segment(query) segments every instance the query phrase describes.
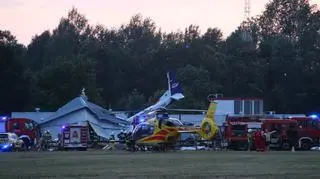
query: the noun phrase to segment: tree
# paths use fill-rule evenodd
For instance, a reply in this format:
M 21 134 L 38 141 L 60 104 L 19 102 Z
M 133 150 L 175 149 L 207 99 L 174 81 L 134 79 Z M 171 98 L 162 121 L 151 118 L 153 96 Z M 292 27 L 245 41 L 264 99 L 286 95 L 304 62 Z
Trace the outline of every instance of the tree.
M 0 113 L 8 114 L 13 111 L 19 111 L 24 110 L 28 103 L 29 93 L 29 78 L 24 67 L 22 63 L 25 52 L 23 45 L 17 43 L 17 41 L 10 31 L 4 31 L 0 30 L 0 68 L 2 69 L 0 72 L 0 80 L 2 83 L 0 91 L 0 97 L 1 101 L 0 108 Z
M 36 79 L 37 83 L 36 85 L 38 89 L 34 91 L 33 97 L 34 101 L 33 104 L 37 106 L 42 106 L 43 109 L 50 110 L 55 110 L 59 107 L 73 98 L 78 96 L 82 88 L 87 88 L 87 95 L 90 101 L 103 105 L 104 103 L 103 99 L 101 99 L 100 92 L 101 91 L 96 84 L 95 63 L 93 59 L 87 58 L 82 56 L 78 56 L 71 59 L 62 58 L 58 58 L 55 63 L 51 65 L 39 72 Z
M 281 33 L 293 40 L 298 40 L 302 33 L 308 26 L 308 19 L 312 12 L 312 7 L 304 0 L 273 0 L 266 5 L 266 9 L 260 17 L 259 20 L 259 24 L 261 28 L 261 36 L 265 37 L 276 34 Z
M 125 95 L 119 100 L 120 105 L 123 105 L 122 110 L 137 110 L 137 111 L 141 110 L 146 107 L 146 99 L 143 94 L 142 94 L 136 89 L 135 88 L 132 92 Z
M 51 59 L 50 55 L 52 55 L 52 53 L 50 47 L 52 39 L 51 34 L 49 31 L 44 31 L 43 33 L 38 36 L 36 34 L 35 38 L 34 36 L 31 42 L 28 46 L 27 56 L 28 56 L 27 62 L 27 66 L 31 68 L 31 69 L 35 71 L 40 70 L 46 66 L 51 64 Z
M 183 107 L 187 107 L 191 106 L 200 108 L 205 108 L 207 100 L 205 96 L 202 94 L 210 94 L 213 90 L 214 92 L 214 86 L 210 80 L 210 73 L 206 69 L 200 68 L 195 67 L 190 65 L 186 65 L 185 67 L 177 69 L 177 77 L 183 87 L 184 93 L 186 93 L 186 97 L 186 98 L 190 98 L 195 100 L 198 101 L 196 106 L 192 104 L 187 105 L 189 106 L 185 106 Z M 187 95 L 188 93 L 189 95 L 188 97 Z
M 278 110 L 287 112 L 296 111 L 305 112 L 310 108 L 309 104 L 315 105 L 314 100 L 310 100 L 317 98 L 312 89 L 318 88 L 318 83 L 312 81 L 317 81 L 316 77 L 312 71 L 317 68 L 315 54 L 319 55 L 319 51 L 315 49 L 319 36 L 318 32 L 319 26 L 319 12 L 315 11 L 315 7 L 302 0 L 295 0 L 291 1 L 285 0 L 275 0 L 267 4 L 265 12 L 258 18 L 258 22 L 260 29 L 260 33 L 262 41 L 262 45 L 260 45 L 261 53 L 267 59 L 268 73 L 266 91 L 270 91 L 266 97 L 267 101 L 274 102 L 269 104 Z M 307 81 L 313 83 L 311 88 Z M 305 103 L 309 100 L 308 104 Z
M 168 69 L 174 69 L 177 73 L 177 77 L 182 86 L 186 98 L 172 104 L 171 107 L 186 108 L 206 108 L 208 102 L 206 98 L 210 93 L 223 93 L 225 97 L 260 97 L 264 99 L 267 110 L 275 110 L 280 113 L 291 112 L 305 112 L 309 110 L 318 108 L 320 84 L 318 77 L 320 73 L 320 63 L 318 58 L 320 54 L 320 12 L 310 5 L 302 0 L 273 0 L 267 4 L 265 11 L 260 15 L 240 24 L 228 38 L 224 40 L 220 29 L 213 27 L 209 28 L 202 34 L 198 25 L 191 24 L 182 31 L 178 31 L 167 33 L 160 30 L 152 19 L 144 17 L 140 14 L 132 16 L 128 23 L 124 24 L 119 28 L 108 28 L 102 24 L 91 26 L 86 18 L 73 7 L 65 17 L 61 18 L 60 22 L 53 31 L 45 31 L 39 35 L 35 35 L 27 49 L 18 43 L 14 37 L 7 31 L 0 31 L 1 59 L 3 69 L 1 78 L 16 80 L 8 83 L 10 91 L 6 91 L 3 97 L 8 101 L 14 101 L 17 93 L 22 94 L 17 84 L 22 85 L 24 89 L 24 97 L 29 98 L 26 91 L 31 91 L 32 96 L 29 101 L 21 96 L 15 103 L 22 104 L 16 109 L 40 107 L 46 110 L 55 110 L 60 106 L 75 97 L 84 86 L 87 90 L 90 100 L 102 105 L 107 104 L 114 109 L 122 109 L 135 110 L 140 109 L 145 105 L 155 103 L 165 91 L 167 86 L 165 75 Z M 243 31 L 250 32 L 252 39 L 248 40 L 242 38 Z M 11 110 L 16 107 L 8 105 L 5 111 Z

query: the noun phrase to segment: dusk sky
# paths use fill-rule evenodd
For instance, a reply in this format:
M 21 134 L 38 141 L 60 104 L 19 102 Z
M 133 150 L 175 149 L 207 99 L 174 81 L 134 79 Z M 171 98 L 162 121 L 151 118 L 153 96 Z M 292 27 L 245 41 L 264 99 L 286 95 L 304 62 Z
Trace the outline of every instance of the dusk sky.
M 91 24 L 102 24 L 108 27 L 118 27 L 124 23 L 128 23 L 131 16 L 140 12 L 145 17 L 149 17 L 155 21 L 157 26 L 168 32 L 172 31 L 181 30 L 191 24 L 195 24 L 200 26 L 202 33 L 209 27 L 217 27 L 221 29 L 225 36 L 229 35 L 240 23 L 243 19 L 244 4 L 244 0 L 151 0 L 59 0 L 0 0 L 0 30 L 10 30 L 17 38 L 22 43 L 26 45 L 31 41 L 32 36 L 42 33 L 45 30 L 53 30 L 58 24 L 61 17 L 66 17 L 68 12 L 73 6 L 77 8 L 81 14 L 84 14 Z M 265 4 L 270 0 L 251 0 L 251 17 L 259 14 L 263 11 Z M 310 0 L 310 4 L 320 4 L 320 0 Z

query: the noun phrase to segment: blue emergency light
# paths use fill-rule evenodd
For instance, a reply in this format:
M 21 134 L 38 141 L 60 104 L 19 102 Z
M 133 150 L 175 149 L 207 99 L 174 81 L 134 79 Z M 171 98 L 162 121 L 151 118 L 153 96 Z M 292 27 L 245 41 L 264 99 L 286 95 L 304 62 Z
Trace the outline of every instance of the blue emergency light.
M 0 116 L 0 119 L 2 120 L 6 120 L 10 117 L 6 116 Z
M 313 114 L 313 115 L 308 116 L 314 119 L 320 118 L 318 116 L 318 115 Z

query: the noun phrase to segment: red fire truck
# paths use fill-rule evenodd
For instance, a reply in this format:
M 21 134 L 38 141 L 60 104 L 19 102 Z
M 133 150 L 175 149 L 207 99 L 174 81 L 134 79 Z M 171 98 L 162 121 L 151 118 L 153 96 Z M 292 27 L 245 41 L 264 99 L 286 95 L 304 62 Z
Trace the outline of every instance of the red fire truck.
M 64 149 L 70 149 L 87 150 L 88 147 L 88 143 L 89 131 L 87 126 L 75 125 L 70 125 L 66 126 L 62 126 L 61 141 L 61 147 Z
M 37 123 L 34 121 L 30 119 L 24 118 L 12 118 L 4 116 L 0 118 L 0 132 L 9 132 L 17 134 L 24 142 L 25 146 L 28 147 L 34 145 L 35 140 L 37 133 Z
M 317 117 L 288 117 L 290 118 L 274 120 L 269 120 L 267 123 L 271 125 L 264 125 L 263 124 L 262 129 L 269 129 L 269 131 L 273 130 L 274 126 L 278 125 L 277 130 L 281 133 L 280 138 L 283 142 L 281 142 L 282 147 L 280 148 L 288 150 L 292 147 L 286 142 L 285 143 L 286 140 L 289 136 L 286 135 L 286 132 L 289 132 L 287 128 L 291 126 L 293 130 L 297 130 L 297 138 L 293 145 L 298 149 L 303 150 L 309 150 L 314 146 L 315 146 L 319 145 L 320 135 L 320 119 Z M 268 128 L 272 125 L 273 126 L 272 128 Z M 275 135 L 274 133 L 273 136 Z
M 247 132 L 249 128 L 254 130 L 260 128 L 263 130 L 267 129 L 271 132 L 276 125 L 279 130 L 278 132 L 282 135 L 278 135 L 278 137 L 274 137 L 277 133 L 273 134 L 273 141 L 277 140 L 282 142 L 274 142 L 275 145 L 271 145 L 272 148 L 277 148 L 286 150 L 291 149 L 287 141 L 287 130 L 288 126 L 297 126 L 296 130 L 298 134 L 298 138 L 294 145 L 298 149 L 306 150 L 310 150 L 314 145 L 319 145 L 320 135 L 320 119 L 313 117 L 297 117 L 281 118 L 273 116 L 269 116 L 231 116 L 227 117 L 225 124 L 225 135 L 228 145 L 230 149 L 239 150 L 243 150 L 247 148 Z

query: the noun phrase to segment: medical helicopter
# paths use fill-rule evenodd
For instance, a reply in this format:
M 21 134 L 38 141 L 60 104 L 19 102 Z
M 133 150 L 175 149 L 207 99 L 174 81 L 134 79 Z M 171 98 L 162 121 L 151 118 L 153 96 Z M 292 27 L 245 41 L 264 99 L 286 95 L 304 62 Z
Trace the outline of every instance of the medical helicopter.
M 156 148 L 162 150 L 166 150 L 169 146 L 173 147 L 176 143 L 181 133 L 194 133 L 199 134 L 202 139 L 207 140 L 212 140 L 218 132 L 218 128 L 214 116 L 217 106 L 217 102 L 211 100 L 208 109 L 204 118 L 201 123 L 200 127 L 194 127 L 186 126 L 179 120 L 175 118 L 170 118 L 168 112 L 165 108 L 158 109 L 155 113 L 156 113 L 155 117 L 148 120 L 137 125 L 134 129 L 132 133 L 132 138 L 134 145 L 153 146 L 151 147 Z

